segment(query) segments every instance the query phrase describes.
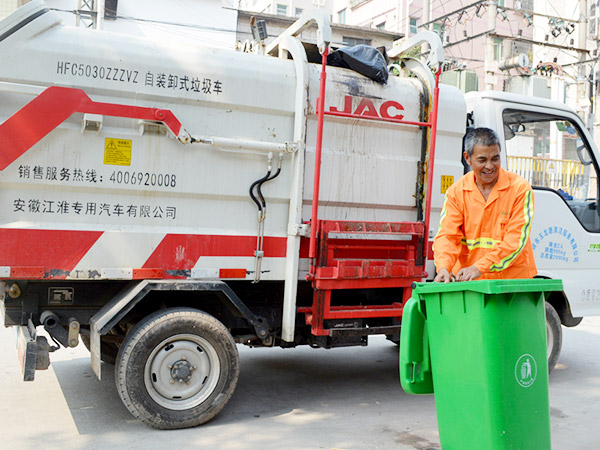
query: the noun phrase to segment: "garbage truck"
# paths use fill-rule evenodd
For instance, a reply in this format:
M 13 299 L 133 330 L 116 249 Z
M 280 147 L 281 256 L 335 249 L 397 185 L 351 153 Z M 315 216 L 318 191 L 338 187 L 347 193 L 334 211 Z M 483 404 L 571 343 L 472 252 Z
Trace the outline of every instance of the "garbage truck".
M 83 343 L 90 349 L 92 370 L 100 377 L 101 361 L 115 366 L 116 391 L 129 411 L 144 423 L 162 430 L 202 425 L 221 411 L 234 393 L 240 369 L 236 345 L 327 348 L 367 345 L 370 335 L 382 335 L 398 343 L 403 307 L 415 282 L 433 279 L 432 246 L 446 189 L 467 171 L 460 158 L 466 126 L 485 126 L 495 129 L 501 138 L 502 165 L 523 175 L 535 188 L 536 211 L 531 236 L 540 278 L 562 278 L 565 289 L 547 297 L 548 358 L 553 366 L 560 350 L 561 326 L 576 326 L 584 315 L 600 313 L 600 288 L 593 274 L 600 268 L 600 220 L 597 149 L 579 116 L 564 104 L 499 92 L 464 93 L 439 81 L 444 48 L 436 35 L 426 31 L 390 49 L 389 79 L 384 84 L 349 68 L 326 65 L 332 36 L 327 15 L 309 11 L 256 54 L 179 44 L 62 25 L 60 16 L 40 0 L 30 1 L 0 22 L 0 304 L 4 325 L 17 329 L 17 352 L 25 382 L 50 365 L 51 352 Z M 308 52 L 298 37 L 308 27 L 317 27 L 315 52 Z M 423 60 L 409 57 L 426 42 L 429 49 Z

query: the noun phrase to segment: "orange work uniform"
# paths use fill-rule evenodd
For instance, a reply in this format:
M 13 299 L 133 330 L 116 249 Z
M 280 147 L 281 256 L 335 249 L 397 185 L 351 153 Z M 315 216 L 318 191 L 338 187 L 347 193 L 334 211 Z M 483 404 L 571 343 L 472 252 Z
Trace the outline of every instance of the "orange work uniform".
M 506 279 L 533 278 L 537 273 L 531 242 L 529 238 L 534 210 L 533 192 L 528 182 L 518 175 L 500 168 L 497 182 L 486 201 L 475 183 L 474 173 L 470 172 L 461 178 L 448 189 L 441 215 L 439 229 L 433 244 L 435 265 L 438 270 L 445 268 L 451 273 L 455 274 L 462 268 L 476 266 L 482 274 L 478 279 Z

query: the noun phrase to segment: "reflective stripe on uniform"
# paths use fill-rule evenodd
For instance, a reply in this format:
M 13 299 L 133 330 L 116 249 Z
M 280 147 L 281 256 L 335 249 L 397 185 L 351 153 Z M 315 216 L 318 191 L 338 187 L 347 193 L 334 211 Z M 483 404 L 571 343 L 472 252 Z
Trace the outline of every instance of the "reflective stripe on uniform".
M 491 249 L 501 242 L 491 238 L 481 237 L 481 238 L 473 240 L 463 238 L 460 243 L 467 246 L 470 251 L 477 248 L 484 248 Z
M 505 258 L 501 260 L 499 264 L 495 264 L 490 267 L 490 271 L 502 271 L 520 254 L 524 247 L 529 236 L 533 214 L 533 207 L 532 192 L 530 189 L 526 194 L 525 202 L 523 207 L 524 221 L 525 221 L 521 229 L 521 234 L 519 240 L 519 244 L 516 250 Z

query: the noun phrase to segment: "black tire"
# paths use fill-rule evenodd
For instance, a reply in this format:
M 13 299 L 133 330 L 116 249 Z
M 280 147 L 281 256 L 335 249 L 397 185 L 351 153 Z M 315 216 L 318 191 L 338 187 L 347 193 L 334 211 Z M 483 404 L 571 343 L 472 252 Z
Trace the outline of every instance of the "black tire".
M 100 357 L 101 361 L 111 365 L 115 365 L 119 349 L 118 345 L 112 342 L 107 342 L 101 338 L 101 353 Z M 80 338 L 82 342 L 89 351 L 91 351 L 90 336 L 86 334 L 80 334 Z
M 215 318 L 198 310 L 180 308 L 158 311 L 137 324 L 129 333 L 121 346 L 115 369 L 115 378 L 118 392 L 127 409 L 142 422 L 159 429 L 175 429 L 193 427 L 207 422 L 219 413 L 229 400 L 235 389 L 239 375 L 239 357 L 235 343 L 227 328 Z
M 548 368 L 550 373 L 554 369 L 559 357 L 562 345 L 562 332 L 560 319 L 557 313 L 550 303 L 545 302 L 546 327 L 547 345 Z

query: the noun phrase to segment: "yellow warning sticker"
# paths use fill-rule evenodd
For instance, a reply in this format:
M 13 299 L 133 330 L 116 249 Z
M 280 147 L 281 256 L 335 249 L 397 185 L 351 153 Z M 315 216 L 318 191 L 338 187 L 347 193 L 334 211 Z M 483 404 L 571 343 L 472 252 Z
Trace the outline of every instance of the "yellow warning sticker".
M 441 178 L 441 194 L 445 194 L 448 189 L 454 182 L 454 176 L 450 175 L 442 175 Z
M 111 165 L 130 166 L 131 164 L 132 140 L 111 138 L 106 138 L 105 143 L 104 164 Z

